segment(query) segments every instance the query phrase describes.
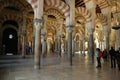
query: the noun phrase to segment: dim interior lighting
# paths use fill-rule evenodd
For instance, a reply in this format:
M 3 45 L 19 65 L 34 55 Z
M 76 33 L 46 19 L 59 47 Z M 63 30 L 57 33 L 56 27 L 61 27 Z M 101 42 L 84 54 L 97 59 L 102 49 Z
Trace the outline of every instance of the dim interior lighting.
M 9 36 L 9 39 L 12 39 L 13 37 L 13 35 L 11 33 Z

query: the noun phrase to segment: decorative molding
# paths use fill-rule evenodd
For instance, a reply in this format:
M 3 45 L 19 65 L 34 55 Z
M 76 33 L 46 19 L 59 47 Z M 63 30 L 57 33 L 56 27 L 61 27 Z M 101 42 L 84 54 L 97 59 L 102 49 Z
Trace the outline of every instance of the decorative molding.
M 41 19 L 35 18 L 33 22 L 36 23 L 43 23 L 44 21 L 42 17 Z

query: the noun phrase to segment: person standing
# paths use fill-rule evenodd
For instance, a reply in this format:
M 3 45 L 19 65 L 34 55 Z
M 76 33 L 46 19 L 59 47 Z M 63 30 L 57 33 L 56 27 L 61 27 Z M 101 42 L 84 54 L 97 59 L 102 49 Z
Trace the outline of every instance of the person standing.
M 116 56 L 115 51 L 113 47 L 112 46 L 109 52 L 111 61 L 111 68 L 115 68 L 116 67 L 116 63 L 115 56 Z
M 27 46 L 26 49 L 26 54 L 29 55 L 30 55 L 31 50 L 30 46 Z
M 97 60 L 97 64 L 96 68 L 101 68 L 101 61 L 100 61 L 102 53 L 99 48 L 97 48 L 95 53 L 96 55 Z M 101 55 L 100 56 L 100 54 L 101 54 Z
M 105 63 L 107 60 L 107 52 L 105 48 L 103 51 L 103 59 Z

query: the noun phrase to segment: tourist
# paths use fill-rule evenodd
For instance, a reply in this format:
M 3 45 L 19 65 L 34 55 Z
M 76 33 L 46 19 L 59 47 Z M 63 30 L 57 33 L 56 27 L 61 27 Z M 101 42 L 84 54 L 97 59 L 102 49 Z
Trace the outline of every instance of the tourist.
M 116 66 L 115 55 L 115 51 L 113 47 L 112 46 L 109 52 L 111 61 L 111 68 L 115 67 L 113 68 L 115 68 Z

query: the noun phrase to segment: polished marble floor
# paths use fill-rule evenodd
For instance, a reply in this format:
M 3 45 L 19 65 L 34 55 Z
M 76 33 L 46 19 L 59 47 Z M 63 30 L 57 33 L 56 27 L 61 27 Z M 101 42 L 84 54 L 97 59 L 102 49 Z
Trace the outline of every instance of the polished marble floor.
M 73 64 L 74 65 L 70 66 L 69 60 L 66 55 L 62 54 L 62 55 L 61 59 L 60 57 L 56 55 L 52 56 L 48 56 L 45 58 L 41 58 L 41 69 L 39 70 L 34 70 L 33 66 L 34 62 L 33 56 L 26 56 L 26 58 L 24 59 L 17 55 L 15 56 L 10 55 L 6 56 L 0 56 L 0 80 L 120 80 L 120 72 L 117 67 L 111 69 L 109 60 L 108 62 L 103 62 L 103 59 L 102 62 L 102 68 L 100 69 L 96 68 L 96 60 L 93 65 L 88 57 L 89 56 L 84 56 L 81 54 L 76 54 L 73 58 Z

